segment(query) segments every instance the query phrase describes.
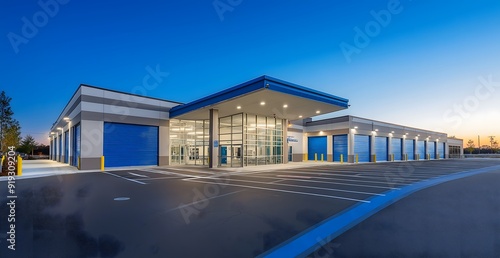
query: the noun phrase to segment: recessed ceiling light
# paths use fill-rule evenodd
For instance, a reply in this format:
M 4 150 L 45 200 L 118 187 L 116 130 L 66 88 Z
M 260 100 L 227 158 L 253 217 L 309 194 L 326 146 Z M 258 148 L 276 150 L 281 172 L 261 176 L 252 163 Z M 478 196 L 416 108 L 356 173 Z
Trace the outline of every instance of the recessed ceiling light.
M 320 112 L 320 110 L 318 110 L 317 109 L 316 114 L 319 114 Z
M 286 104 L 282 106 L 284 107 L 282 108 L 287 108 L 289 106 Z
M 263 100 L 260 104 L 261 106 L 262 104 L 262 106 L 266 104 Z
M 299 118 L 302 118 L 304 116 L 300 115 L 299 114 Z
M 237 106 L 237 109 L 241 109 L 241 106 Z
M 378 131 L 378 129 L 375 129 L 375 131 Z

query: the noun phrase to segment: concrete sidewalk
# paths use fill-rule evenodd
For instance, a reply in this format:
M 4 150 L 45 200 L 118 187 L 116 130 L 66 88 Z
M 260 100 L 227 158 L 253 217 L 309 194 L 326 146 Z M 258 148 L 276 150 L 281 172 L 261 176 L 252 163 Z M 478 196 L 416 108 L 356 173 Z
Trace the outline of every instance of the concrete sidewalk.
M 77 168 L 69 165 L 54 161 L 50 160 L 23 160 L 23 167 L 21 176 L 16 176 L 16 179 L 32 178 L 39 177 L 54 175 L 69 174 L 78 172 Z M 8 177 L 0 177 L 0 181 L 6 181 Z

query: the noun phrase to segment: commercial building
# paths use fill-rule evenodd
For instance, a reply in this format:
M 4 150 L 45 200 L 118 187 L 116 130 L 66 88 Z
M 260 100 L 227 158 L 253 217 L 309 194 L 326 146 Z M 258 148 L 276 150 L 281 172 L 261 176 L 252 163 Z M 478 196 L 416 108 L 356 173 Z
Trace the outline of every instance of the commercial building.
M 266 76 L 258 78 L 185 104 L 177 102 L 119 92 L 83 84 L 76 91 L 53 125 L 50 134 L 51 159 L 77 166 L 81 169 L 97 169 L 105 167 L 156 165 L 199 165 L 211 167 L 235 167 L 285 163 L 312 160 L 331 162 L 371 162 L 447 158 L 450 148 L 459 147 L 458 152 L 464 154 L 460 140 L 455 140 L 451 146 L 446 134 L 365 119 L 351 116 L 347 116 L 317 121 L 312 121 L 311 117 L 334 112 L 348 108 L 348 100 L 343 98 Z

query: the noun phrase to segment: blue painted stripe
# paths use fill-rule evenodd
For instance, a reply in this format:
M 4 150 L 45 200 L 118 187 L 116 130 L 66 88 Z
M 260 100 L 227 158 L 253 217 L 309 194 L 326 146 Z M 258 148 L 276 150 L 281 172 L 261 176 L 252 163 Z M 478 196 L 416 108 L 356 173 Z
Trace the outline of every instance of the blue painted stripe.
M 426 180 L 410 185 L 404 187 L 398 190 L 392 190 L 385 193 L 385 196 L 376 196 L 369 199 L 370 203 L 360 203 L 318 224 L 259 256 L 268 258 L 277 257 L 304 257 L 310 254 L 323 245 L 327 243 L 384 208 L 405 197 L 420 190 L 446 182 L 500 169 L 500 165 L 484 168 L 471 170 L 438 177 L 430 180 Z

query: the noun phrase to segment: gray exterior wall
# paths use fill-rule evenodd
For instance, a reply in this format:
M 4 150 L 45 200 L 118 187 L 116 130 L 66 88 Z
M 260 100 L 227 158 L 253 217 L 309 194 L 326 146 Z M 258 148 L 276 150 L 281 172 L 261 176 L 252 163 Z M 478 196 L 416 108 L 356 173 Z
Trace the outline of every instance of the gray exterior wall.
M 104 122 L 108 122 L 145 125 L 158 126 L 159 130 L 159 165 L 169 165 L 169 110 L 180 103 L 139 96 L 126 93 L 113 91 L 86 85 L 80 85 L 80 86 L 59 116 L 57 120 L 51 128 L 51 132 L 55 132 L 55 136 L 59 137 L 60 132 L 57 128 L 63 128 L 63 131 L 71 130 L 75 125 L 81 124 L 81 150 L 80 155 L 81 161 L 80 168 L 86 170 L 100 169 L 104 146 Z M 60 162 L 64 161 L 64 157 L 59 160 L 59 152 L 64 150 L 65 145 L 63 141 L 63 147 L 60 151 L 57 144 L 53 151 L 55 154 L 55 159 Z M 69 156 L 73 158 L 73 146 L 71 146 L 74 136 L 70 134 Z M 69 118 L 69 121 L 65 120 L 65 117 Z

